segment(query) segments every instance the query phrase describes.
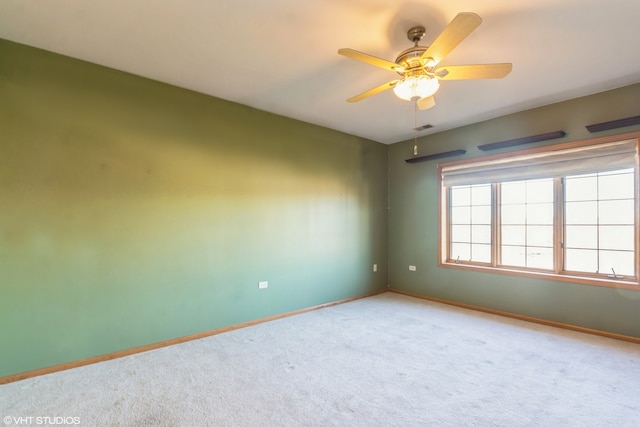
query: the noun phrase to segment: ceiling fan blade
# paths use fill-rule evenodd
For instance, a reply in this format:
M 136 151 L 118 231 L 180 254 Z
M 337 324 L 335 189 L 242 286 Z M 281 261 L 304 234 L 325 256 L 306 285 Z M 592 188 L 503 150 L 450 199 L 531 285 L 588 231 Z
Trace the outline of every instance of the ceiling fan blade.
M 360 94 L 350 98 L 346 101 L 351 103 L 359 101 L 393 87 L 397 84 L 399 80 L 394 80 L 389 82 L 388 82 L 366 91 Z
M 446 66 L 439 68 L 435 71 L 436 76 L 442 80 L 478 79 L 496 79 L 505 77 L 512 71 L 512 63 L 495 63 L 493 64 L 466 65 Z
M 435 106 L 435 99 L 432 95 L 431 97 L 426 97 L 421 99 L 417 101 L 417 106 L 419 110 L 425 110 L 431 108 Z
M 343 48 L 338 50 L 338 53 L 349 58 L 361 61 L 384 69 L 396 72 L 403 72 L 405 68 L 396 63 L 392 62 L 367 54 L 348 48 Z
M 457 15 L 428 48 L 421 57 L 424 64 L 428 66 L 435 66 L 464 39 L 469 35 L 481 24 L 482 20 L 476 13 L 464 12 Z

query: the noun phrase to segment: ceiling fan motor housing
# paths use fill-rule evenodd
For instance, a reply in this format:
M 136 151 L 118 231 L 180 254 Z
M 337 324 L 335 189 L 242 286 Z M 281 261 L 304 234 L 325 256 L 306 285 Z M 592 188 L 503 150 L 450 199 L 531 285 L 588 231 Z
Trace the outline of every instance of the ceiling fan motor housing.
M 428 46 L 415 46 L 401 52 L 396 59 L 395 62 L 403 67 L 407 71 L 404 73 L 398 73 L 401 75 L 410 75 L 414 74 L 419 71 L 424 71 L 424 65 L 421 60 L 422 54 L 427 50 Z
M 395 62 L 403 67 L 407 71 L 403 73 L 398 73 L 401 75 L 412 75 L 425 74 L 424 65 L 421 59 L 422 54 L 427 50 L 428 46 L 419 46 L 418 43 L 424 36 L 426 32 L 425 27 L 421 26 L 414 26 L 407 31 L 407 38 L 414 43 L 414 46 L 401 52 L 396 59 Z

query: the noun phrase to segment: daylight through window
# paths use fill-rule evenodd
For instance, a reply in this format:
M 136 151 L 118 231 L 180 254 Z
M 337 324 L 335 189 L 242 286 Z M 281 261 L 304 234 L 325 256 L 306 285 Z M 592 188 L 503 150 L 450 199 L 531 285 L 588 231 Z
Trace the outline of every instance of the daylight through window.
M 439 168 L 442 181 L 441 216 L 441 265 L 456 268 L 475 268 L 515 274 L 554 276 L 559 279 L 604 285 L 638 287 L 638 163 L 637 156 L 638 134 L 629 134 L 621 137 L 571 143 L 472 160 L 442 164 Z

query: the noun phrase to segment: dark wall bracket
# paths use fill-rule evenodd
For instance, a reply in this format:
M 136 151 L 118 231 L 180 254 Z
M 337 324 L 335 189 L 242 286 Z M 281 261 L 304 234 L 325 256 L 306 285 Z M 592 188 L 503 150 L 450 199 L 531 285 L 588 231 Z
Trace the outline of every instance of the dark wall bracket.
M 585 126 L 589 132 L 593 133 L 602 131 L 640 124 L 640 116 L 633 116 L 635 117 L 630 117 L 611 121 L 594 124 Z
M 551 132 L 542 134 L 524 137 L 493 143 L 486 144 L 477 146 L 479 150 L 485 151 L 503 148 L 520 145 L 543 141 L 565 137 L 566 133 L 561 130 L 559 131 Z
M 410 158 L 405 160 L 405 162 L 410 163 L 415 163 L 427 161 L 437 159 L 460 155 L 465 154 L 467 150 L 458 149 L 460 150 L 454 150 L 440 153 L 425 155 L 423 156 Z

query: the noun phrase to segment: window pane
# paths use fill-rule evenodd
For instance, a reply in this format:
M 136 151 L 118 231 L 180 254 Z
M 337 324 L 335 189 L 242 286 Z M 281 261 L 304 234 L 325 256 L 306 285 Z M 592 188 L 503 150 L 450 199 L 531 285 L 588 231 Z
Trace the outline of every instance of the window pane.
M 506 183 L 501 184 L 501 201 L 502 205 L 511 204 L 522 204 L 525 202 L 525 198 L 526 194 L 525 189 L 526 185 L 524 181 L 520 181 L 516 182 L 512 182 Z
M 491 205 L 491 186 L 487 184 L 485 185 L 475 185 L 471 187 L 471 204 L 476 205 Z
M 473 206 L 471 212 L 471 222 L 474 224 L 491 224 L 491 206 Z
M 525 205 L 503 205 L 501 208 L 501 219 L 503 224 L 525 224 L 526 220 L 526 212 Z
M 471 207 L 456 207 L 452 209 L 451 216 L 451 220 L 452 224 L 469 224 L 471 215 Z
M 613 199 L 634 199 L 634 176 L 632 172 L 631 173 L 608 175 L 604 175 L 599 178 L 599 184 L 598 189 L 600 200 Z
M 473 225 L 471 228 L 471 237 L 472 237 L 471 241 L 475 243 L 482 243 L 491 244 L 491 225 Z
M 491 262 L 491 244 L 472 244 L 472 261 L 478 262 L 489 263 Z
M 608 201 L 601 201 L 599 204 L 599 222 L 602 224 L 633 224 L 635 215 L 634 208 L 634 200 L 610 200 Z
M 452 247 L 451 254 L 451 259 L 454 260 L 469 261 L 471 258 L 471 245 L 467 243 L 454 243 L 450 246 Z
M 553 253 L 554 187 L 552 178 L 542 180 L 529 180 L 516 183 L 506 183 L 501 185 L 501 218 L 502 222 L 501 231 L 501 264 L 522 267 L 553 269 Z M 504 204 L 506 198 L 510 204 Z
M 492 223 L 492 187 L 489 183 L 484 185 L 457 186 L 451 188 L 451 217 L 450 229 L 451 247 L 450 256 L 452 260 L 468 261 L 486 263 L 491 263 Z
M 525 245 L 526 231 L 526 227 L 522 225 L 503 225 L 501 229 L 502 235 L 501 237 L 503 245 Z
M 503 265 L 512 266 L 525 267 L 525 251 L 523 246 L 515 246 L 503 245 L 501 248 L 501 260 Z
M 617 275 L 634 276 L 633 252 L 613 251 L 600 251 L 600 273 L 607 274 L 612 274 L 614 270 Z
M 597 178 L 595 174 L 592 175 L 579 177 L 568 177 L 565 181 L 565 201 L 574 201 L 597 200 L 597 191 L 598 187 L 597 182 Z
M 453 187 L 451 190 L 451 206 L 469 206 L 471 202 L 470 189 L 468 186 L 462 186 L 460 187 Z
M 553 226 L 549 225 L 547 226 L 527 226 L 527 246 L 538 246 L 553 247 Z
M 567 202 L 565 205 L 566 210 L 565 214 L 566 224 L 597 224 L 597 202 L 593 201 L 594 202 Z
M 599 237 L 600 241 L 599 244 L 601 249 L 613 249 L 634 251 L 634 226 L 601 226 L 599 232 Z
M 543 204 L 533 204 L 527 205 L 526 214 L 527 224 L 553 224 L 553 203 L 545 203 Z
M 569 248 L 573 248 L 596 249 L 598 244 L 598 227 L 592 226 L 567 226 L 565 230 L 565 246 Z
M 553 179 L 545 179 L 543 180 L 537 180 L 527 181 L 526 192 L 526 199 L 527 203 L 553 202 Z
M 471 236 L 471 229 L 470 225 L 451 225 L 451 238 L 452 242 L 470 242 Z
M 530 248 L 527 252 L 527 267 L 533 268 L 548 269 L 553 269 L 553 248 L 545 248 L 536 247 Z
M 573 271 L 596 273 L 598 262 L 597 252 L 596 250 L 576 249 L 567 249 L 565 252 L 565 270 Z

